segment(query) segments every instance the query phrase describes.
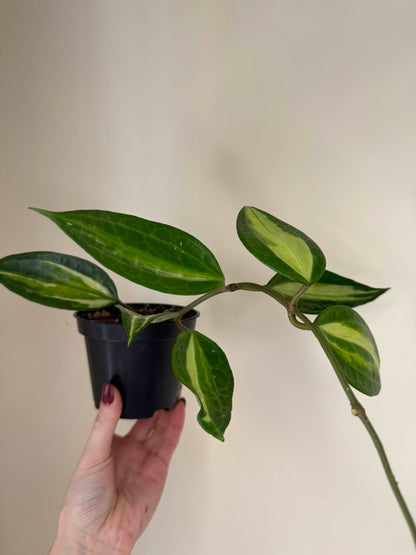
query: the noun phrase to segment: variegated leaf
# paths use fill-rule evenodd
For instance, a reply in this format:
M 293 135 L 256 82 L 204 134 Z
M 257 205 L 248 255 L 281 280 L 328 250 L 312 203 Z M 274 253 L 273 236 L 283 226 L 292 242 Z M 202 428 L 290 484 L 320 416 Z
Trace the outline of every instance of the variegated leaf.
M 134 282 L 153 289 L 167 293 L 188 295 L 204 293 L 224 284 L 224 277 L 216 259 L 209 249 L 194 237 L 174 227 L 134 216 L 101 210 L 82 210 L 62 212 L 54 212 L 38 209 L 33 209 L 50 219 L 100 263 L 113 271 Z
M 117 292 L 114 284 L 110 277 L 100 268 L 93 263 L 77 257 L 53 252 L 37 251 L 8 256 L 0 260 L 0 282 L 14 292 L 30 300 L 52 307 L 75 310 L 84 310 L 104 307 L 112 304 L 117 301 Z
M 232 397 L 234 384 L 232 372 L 225 354 L 217 344 L 199 332 L 193 331 L 183 331 L 178 336 L 172 354 L 172 365 L 176 377 L 195 394 L 201 408 L 198 414 L 198 421 L 202 428 L 219 440 L 224 441 L 224 432 L 230 422 L 232 406 Z
M 116 305 L 120 311 L 123 325 L 126 331 L 128 338 L 128 346 L 130 345 L 136 335 L 152 323 L 157 323 L 169 320 L 175 317 L 175 312 L 167 312 L 158 314 L 144 315 L 138 313 L 122 305 Z
M 262 262 L 277 272 L 293 280 L 303 284 L 316 282 L 324 271 L 326 263 L 324 254 L 316 243 L 299 230 L 267 213 L 254 207 L 244 207 L 240 212 L 237 219 L 237 230 L 240 239 L 249 251 Z
M 373 396 L 378 394 L 381 387 L 379 370 L 380 362 L 377 347 L 372 334 L 366 323 L 356 311 L 346 306 L 333 306 L 326 309 L 316 318 L 315 323 L 324 335 L 333 353 L 341 367 L 349 384 L 366 395 Z
M 372 288 L 336 274 L 332 272 L 325 270 L 319 281 L 311 285 L 298 301 L 297 305 L 302 312 L 308 314 L 318 314 L 326 308 L 335 305 L 341 305 L 353 307 L 365 304 L 374 300 L 380 295 L 388 290 L 388 288 Z M 277 273 L 269 282 L 267 285 L 289 300 L 300 288 L 302 284 L 299 282 L 295 282 Z

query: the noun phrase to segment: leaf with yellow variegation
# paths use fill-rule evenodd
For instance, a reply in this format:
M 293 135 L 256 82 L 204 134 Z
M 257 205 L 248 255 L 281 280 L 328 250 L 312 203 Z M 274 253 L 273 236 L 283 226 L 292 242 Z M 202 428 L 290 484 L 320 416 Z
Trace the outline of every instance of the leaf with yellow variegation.
M 361 316 L 351 308 L 344 306 L 333 306 L 326 309 L 315 319 L 315 323 L 319 328 L 325 337 L 349 384 L 366 395 L 373 396 L 378 394 L 381 387 L 379 370 L 380 361 L 376 343 L 370 330 Z
M 77 257 L 48 251 L 36 251 L 8 256 L 0 260 L 0 282 L 14 292 L 32 301 L 52 307 L 74 310 L 84 310 L 108 306 L 117 301 L 117 293 L 116 288 L 110 277 L 100 268 L 91 262 Z
M 224 441 L 224 432 L 230 422 L 232 406 L 232 399 L 234 384 L 232 372 L 225 354 L 217 344 L 207 337 L 197 331 L 183 331 L 178 336 L 172 354 L 172 365 L 176 377 L 195 394 L 200 405 L 201 409 L 198 415 L 198 421 L 202 428 L 219 440 Z
M 319 246 L 302 232 L 290 225 L 263 211 L 253 207 L 246 206 L 240 212 L 237 219 L 237 229 L 240 240 L 251 253 L 263 263 L 277 272 L 295 281 L 305 284 L 317 282 L 324 271 L 326 263 L 325 257 Z

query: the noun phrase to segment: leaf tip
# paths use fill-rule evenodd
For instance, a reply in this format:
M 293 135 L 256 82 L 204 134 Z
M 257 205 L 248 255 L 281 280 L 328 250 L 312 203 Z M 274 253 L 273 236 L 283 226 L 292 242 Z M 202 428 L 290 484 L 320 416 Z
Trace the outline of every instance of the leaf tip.
M 237 222 L 238 222 L 244 217 L 248 210 L 249 210 L 254 207 L 252 207 L 245 205 L 239 211 L 237 217 Z
M 215 431 L 212 429 L 207 429 L 206 427 L 202 426 L 205 431 L 209 433 L 211 435 L 216 439 L 223 443 L 225 442 L 224 434 L 217 429 L 215 429 Z
M 52 212 L 43 209 L 32 207 L 28 207 L 28 209 L 36 212 L 46 216 L 50 214 Z
M 374 295 L 373 300 L 377 299 L 379 297 L 391 289 L 392 288 L 388 287 L 386 288 L 378 288 L 374 290 Z
M 246 205 L 244 205 L 240 210 L 238 215 L 240 218 L 246 215 L 251 212 L 257 212 L 260 210 L 256 208 L 257 207 Z

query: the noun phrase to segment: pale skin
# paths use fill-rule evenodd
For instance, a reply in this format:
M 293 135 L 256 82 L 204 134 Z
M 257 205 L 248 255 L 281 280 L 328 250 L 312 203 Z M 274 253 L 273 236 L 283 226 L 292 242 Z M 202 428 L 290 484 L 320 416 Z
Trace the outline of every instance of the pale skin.
M 185 402 L 182 398 L 172 411 L 159 410 L 150 418 L 137 420 L 128 434 L 122 437 L 114 433 L 121 413 L 122 403 L 119 391 L 113 386 L 107 386 L 107 393 L 101 403 L 89 437 L 66 491 L 60 514 L 57 536 L 49 552 L 50 555 L 130 554 L 135 543 L 150 521 L 159 502 L 166 479 L 170 460 L 178 443 L 184 422 Z

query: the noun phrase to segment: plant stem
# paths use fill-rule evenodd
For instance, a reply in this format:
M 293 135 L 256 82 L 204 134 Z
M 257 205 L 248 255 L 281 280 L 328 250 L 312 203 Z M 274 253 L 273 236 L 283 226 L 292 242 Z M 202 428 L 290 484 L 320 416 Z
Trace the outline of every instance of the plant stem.
M 182 309 L 175 320 L 179 322 L 181 317 L 187 312 L 210 298 L 222 293 L 240 290 L 253 291 L 259 291 L 269 295 L 287 309 L 291 323 L 297 328 L 310 330 L 319 342 L 332 365 L 336 375 L 350 403 L 352 414 L 359 418 L 370 436 L 381 461 L 385 474 L 411 533 L 416 548 L 416 525 L 412 517 L 395 478 L 382 443 L 376 431 L 368 417 L 364 408 L 359 402 L 347 381 L 341 368 L 330 346 L 320 328 L 305 316 L 297 307 L 296 302 L 309 286 L 309 284 L 305 284 L 290 301 L 276 291 L 269 287 L 249 282 L 240 282 L 222 286 L 200 297 Z
M 288 310 L 288 316 L 291 323 L 296 327 L 300 329 L 309 329 L 308 325 L 304 323 L 298 321 L 296 317 L 297 302 L 304 292 L 309 288 L 311 284 L 307 282 L 307 284 L 302 285 L 302 287 L 294 294 L 289 303 Z
M 249 282 L 241 282 L 239 283 L 233 283 L 221 286 L 201 296 L 181 309 L 177 314 L 182 316 L 203 302 L 219 294 L 227 292 L 233 292 L 238 290 L 255 291 L 261 291 L 271 296 L 288 310 L 289 305 L 289 301 L 279 293 L 266 286 L 262 286 L 258 284 Z
M 381 441 L 364 408 L 359 402 L 349 385 L 325 337 L 317 325 L 311 323 L 311 331 L 318 340 L 331 363 L 344 391 L 350 402 L 352 414 L 360 419 L 370 436 L 377 451 L 387 478 L 396 499 L 411 533 L 416 548 L 416 525 L 412 517 L 398 485 Z
M 115 306 L 119 305 L 130 311 L 132 311 L 132 309 L 128 304 L 124 303 L 119 300 L 115 303 Z
M 200 304 L 209 299 L 217 295 L 231 290 L 229 286 L 223 285 L 218 288 L 211 291 L 199 297 L 195 300 L 183 308 L 177 313 L 177 317 L 175 320 L 180 318 L 189 311 L 193 309 Z

